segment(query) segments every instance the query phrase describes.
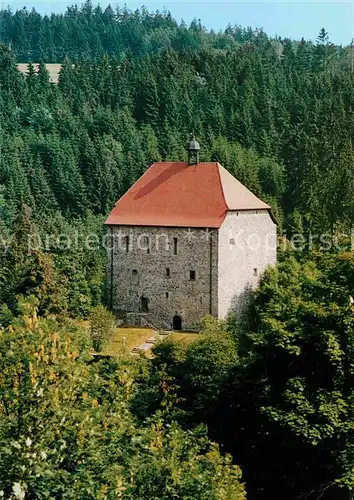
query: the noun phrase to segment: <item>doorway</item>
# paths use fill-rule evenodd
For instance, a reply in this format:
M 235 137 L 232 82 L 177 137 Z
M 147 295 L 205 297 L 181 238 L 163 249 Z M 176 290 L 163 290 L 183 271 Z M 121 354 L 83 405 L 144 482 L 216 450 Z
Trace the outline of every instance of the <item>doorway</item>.
M 179 315 L 175 315 L 173 318 L 173 329 L 178 331 L 182 330 L 182 320 L 180 316 Z

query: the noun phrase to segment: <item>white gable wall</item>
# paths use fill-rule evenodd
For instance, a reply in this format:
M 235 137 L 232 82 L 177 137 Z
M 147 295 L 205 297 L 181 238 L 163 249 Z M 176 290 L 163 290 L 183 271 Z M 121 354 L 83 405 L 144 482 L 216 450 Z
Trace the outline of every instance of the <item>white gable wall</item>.
M 248 300 L 250 291 L 257 287 L 260 278 L 266 268 L 276 264 L 276 227 L 267 210 L 254 211 L 249 210 L 245 211 L 229 211 L 219 231 L 218 292 L 218 312 L 220 318 L 226 318 L 230 312 L 241 313 Z

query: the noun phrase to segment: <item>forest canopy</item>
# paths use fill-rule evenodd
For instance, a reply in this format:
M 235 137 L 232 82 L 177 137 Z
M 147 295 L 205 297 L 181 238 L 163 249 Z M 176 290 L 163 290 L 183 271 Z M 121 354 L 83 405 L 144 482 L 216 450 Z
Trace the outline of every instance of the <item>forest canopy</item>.
M 353 218 L 353 144 L 354 46 L 334 46 L 323 28 L 316 43 L 268 37 L 263 31 L 229 26 L 221 33 L 209 32 L 196 20 L 188 27 L 173 20 L 168 12 L 131 11 L 108 7 L 104 10 L 87 2 L 81 8 L 71 7 L 62 15 L 42 16 L 36 12 L 3 10 L 0 15 L 2 47 L 0 56 L 2 145 L 0 179 L 1 195 L 0 216 L 7 228 L 23 202 L 32 207 L 39 219 L 56 211 L 68 218 L 83 217 L 88 211 L 105 215 L 115 202 L 155 159 L 183 160 L 186 156 L 184 146 L 189 135 L 193 130 L 202 146 L 202 160 L 218 160 L 252 190 L 271 204 L 280 224 L 291 231 L 350 232 Z M 44 63 L 62 63 L 59 85 L 50 84 Z M 15 67 L 18 62 L 41 62 L 38 74 L 30 64 L 25 78 Z

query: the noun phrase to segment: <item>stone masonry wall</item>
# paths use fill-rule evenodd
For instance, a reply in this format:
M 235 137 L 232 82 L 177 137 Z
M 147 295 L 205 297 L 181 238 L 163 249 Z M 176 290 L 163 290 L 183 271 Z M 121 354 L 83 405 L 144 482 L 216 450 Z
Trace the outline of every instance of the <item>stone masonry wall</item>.
M 276 226 L 267 211 L 240 211 L 228 213 L 219 231 L 219 257 L 218 272 L 219 276 L 218 305 L 219 318 L 224 318 L 231 312 L 241 314 L 248 301 L 250 293 L 258 284 L 261 276 L 267 267 L 275 265 L 276 261 Z
M 181 316 L 183 330 L 193 330 L 198 329 L 202 317 L 209 313 L 218 316 L 218 230 L 177 228 L 113 226 L 108 228 L 113 238 L 113 249 L 109 251 L 108 276 L 109 285 L 112 295 L 112 308 L 119 315 L 125 316 L 127 321 L 137 323 L 142 316 L 159 328 L 171 328 L 173 324 L 173 316 Z M 148 301 L 148 313 L 142 313 L 143 298 Z M 173 238 L 177 238 L 177 255 L 174 255 Z M 190 280 L 190 271 L 195 271 L 195 280 Z M 129 250 L 127 246 L 127 235 L 129 239 Z M 169 276 L 165 270 L 169 269 Z

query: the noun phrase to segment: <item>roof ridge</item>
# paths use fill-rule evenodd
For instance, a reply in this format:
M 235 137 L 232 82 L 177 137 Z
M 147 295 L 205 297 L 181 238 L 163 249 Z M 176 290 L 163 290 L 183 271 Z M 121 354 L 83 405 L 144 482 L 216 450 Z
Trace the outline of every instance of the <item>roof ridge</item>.
M 229 211 L 246 210 L 269 210 L 270 206 L 262 200 L 252 191 L 240 181 L 224 167 L 220 164 L 219 170 L 223 191 L 227 206 Z M 237 206 L 233 203 L 237 198 Z
M 222 195 L 226 206 L 227 212 L 229 209 L 229 207 L 227 203 L 224 191 L 224 189 L 221 177 L 220 170 L 221 164 L 219 162 L 215 162 L 215 163 L 217 167 L 218 176 L 220 184 L 221 190 Z

